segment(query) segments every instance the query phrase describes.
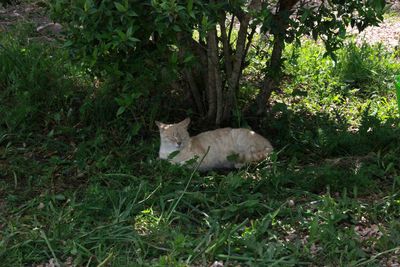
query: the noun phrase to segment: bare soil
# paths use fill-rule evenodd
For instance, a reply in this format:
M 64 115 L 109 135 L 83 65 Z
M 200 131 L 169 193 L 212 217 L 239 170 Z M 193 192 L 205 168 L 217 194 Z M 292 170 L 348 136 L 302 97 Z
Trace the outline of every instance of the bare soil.
M 26 3 L 28 2 L 22 2 L 19 4 L 13 5 L 9 5 L 5 7 L 0 7 L 0 33 L 5 32 L 11 30 L 11 27 L 19 23 L 29 23 L 33 24 L 36 28 L 40 26 L 52 22 L 47 14 L 47 4 L 41 1 Z

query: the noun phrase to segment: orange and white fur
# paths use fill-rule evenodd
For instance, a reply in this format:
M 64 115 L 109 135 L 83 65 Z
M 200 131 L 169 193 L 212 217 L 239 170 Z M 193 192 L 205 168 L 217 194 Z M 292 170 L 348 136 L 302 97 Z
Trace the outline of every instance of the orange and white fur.
M 159 155 L 160 159 L 166 159 L 175 164 L 182 164 L 196 157 L 198 162 L 204 157 L 199 167 L 199 171 L 206 171 L 214 169 L 233 168 L 241 168 L 245 163 L 260 161 L 264 159 L 272 152 L 273 148 L 269 141 L 260 135 L 250 130 L 242 128 L 232 129 L 234 128 L 223 128 L 201 133 L 191 138 L 187 129 L 190 122 L 189 117 L 184 120 L 175 124 L 165 124 L 157 121 L 155 122 L 159 128 L 161 141 Z M 169 155 L 176 151 L 180 152 L 171 158 Z

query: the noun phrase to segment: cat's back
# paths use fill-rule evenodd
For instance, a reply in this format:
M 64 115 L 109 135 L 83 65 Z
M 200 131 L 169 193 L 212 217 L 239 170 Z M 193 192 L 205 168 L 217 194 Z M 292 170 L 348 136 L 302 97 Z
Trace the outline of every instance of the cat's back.
M 192 145 L 193 146 L 198 149 L 207 150 L 208 146 L 222 146 L 226 145 L 230 142 L 232 142 L 231 138 L 232 128 L 220 128 L 214 130 L 203 132 L 195 136 L 191 137 Z
M 251 130 L 244 128 L 232 128 L 228 127 L 226 128 L 221 128 L 214 130 L 204 132 L 192 137 L 193 142 L 206 145 L 214 144 L 224 146 L 234 146 L 249 145 L 249 144 L 261 147 L 270 147 L 271 145 L 267 139 Z
M 262 145 L 268 143 L 269 145 L 269 141 L 265 138 L 259 134 L 249 129 L 243 128 L 234 128 L 236 129 L 231 129 L 231 135 L 233 139 L 238 141 L 239 142 L 248 142 L 255 143 L 259 145 Z
M 200 157 L 203 155 L 207 155 L 203 160 L 199 170 L 206 170 L 220 168 L 238 168 L 246 162 L 258 161 L 264 159 L 273 149 L 271 145 L 267 139 L 251 130 L 243 128 L 222 128 L 204 132 L 192 137 L 190 144 L 185 152 L 186 156 L 196 155 Z M 229 156 L 237 154 L 237 162 L 229 160 Z
M 225 127 L 227 128 L 221 128 L 213 130 L 207 131 L 200 133 L 193 137 L 196 137 L 200 139 L 209 138 L 222 138 L 230 134 L 233 129 L 229 127 Z

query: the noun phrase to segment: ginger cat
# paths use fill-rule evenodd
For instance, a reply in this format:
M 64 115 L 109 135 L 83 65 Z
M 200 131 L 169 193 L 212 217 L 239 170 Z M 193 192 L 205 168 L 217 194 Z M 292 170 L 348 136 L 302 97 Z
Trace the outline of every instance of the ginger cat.
M 240 168 L 246 163 L 260 161 L 266 158 L 268 154 L 272 152 L 273 148 L 269 141 L 260 135 L 250 130 L 242 128 L 233 129 L 231 128 L 223 128 L 201 133 L 191 138 L 187 130 L 191 118 L 187 118 L 177 124 L 166 124 L 156 121 L 156 125 L 159 127 L 161 142 L 159 154 L 160 159 L 166 159 L 175 164 L 182 164 L 194 158 L 199 162 L 203 157 L 207 153 L 199 167 L 199 171 L 206 171 L 214 169 L 231 168 Z M 175 156 L 171 155 L 174 151 L 180 151 Z

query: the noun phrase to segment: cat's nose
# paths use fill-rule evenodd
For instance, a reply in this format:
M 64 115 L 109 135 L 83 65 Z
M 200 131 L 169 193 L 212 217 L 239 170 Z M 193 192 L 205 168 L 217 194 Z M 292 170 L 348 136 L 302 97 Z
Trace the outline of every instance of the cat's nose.
M 181 146 L 182 142 L 180 141 L 178 141 L 177 144 L 179 146 Z

